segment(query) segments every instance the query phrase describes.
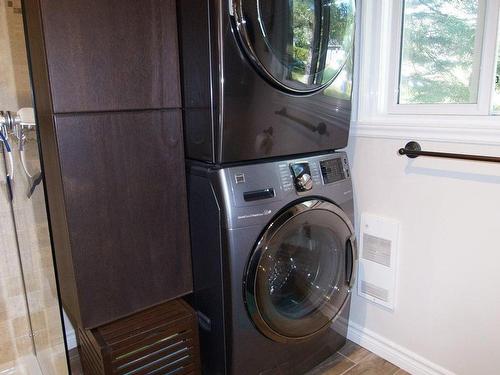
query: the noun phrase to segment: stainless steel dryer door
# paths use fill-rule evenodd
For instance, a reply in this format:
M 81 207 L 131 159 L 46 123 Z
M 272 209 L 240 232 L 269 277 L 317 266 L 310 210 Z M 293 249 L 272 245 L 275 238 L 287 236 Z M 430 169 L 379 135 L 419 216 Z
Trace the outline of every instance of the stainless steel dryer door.
M 351 56 L 353 45 L 355 0 L 231 0 L 230 7 L 235 33 L 243 50 L 259 73 L 269 82 L 282 91 L 297 94 L 310 94 L 320 90 L 331 84 L 339 74 Z
M 281 214 L 267 227 L 257 244 L 248 262 L 244 282 L 245 301 L 248 313 L 256 326 L 264 335 L 278 342 L 288 342 L 306 339 L 328 327 L 347 301 L 354 280 L 357 258 L 352 225 L 342 210 L 330 202 L 315 199 L 298 203 Z

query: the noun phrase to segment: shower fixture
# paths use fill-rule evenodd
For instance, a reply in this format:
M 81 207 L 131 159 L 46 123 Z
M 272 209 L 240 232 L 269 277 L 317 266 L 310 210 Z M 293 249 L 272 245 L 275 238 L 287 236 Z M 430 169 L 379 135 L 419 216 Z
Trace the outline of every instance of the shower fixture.
M 40 170 L 32 174 L 27 167 L 25 151 L 25 147 L 27 139 L 26 131 L 34 129 L 36 125 L 35 114 L 33 108 L 22 108 L 16 113 L 9 111 L 0 111 L 0 128 L 1 140 L 6 148 L 10 163 L 10 171 L 7 172 L 7 178 L 10 192 L 12 189 L 11 181 L 13 181 L 14 167 L 10 143 L 9 142 L 9 133 L 17 139 L 18 143 L 18 148 L 21 164 L 28 180 L 29 184 L 27 193 L 27 197 L 30 198 L 36 188 L 42 180 L 42 174 Z
M 6 180 L 9 196 L 11 201 L 13 198 L 12 185 L 14 170 L 14 166 L 10 143 L 9 144 L 8 136 L 4 126 L 2 125 L 0 129 L 0 140 L 5 148 L 8 160 L 9 160 L 10 170 L 7 167 L 7 162 L 6 165 Z

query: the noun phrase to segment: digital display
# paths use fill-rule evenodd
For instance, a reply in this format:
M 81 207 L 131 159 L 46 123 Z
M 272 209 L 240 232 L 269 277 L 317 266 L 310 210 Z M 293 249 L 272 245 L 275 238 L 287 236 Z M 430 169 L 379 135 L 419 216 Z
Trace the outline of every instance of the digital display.
M 324 183 L 327 184 L 336 182 L 345 179 L 345 176 L 341 158 L 336 158 L 334 159 L 326 160 L 320 162 L 321 171 L 323 178 Z

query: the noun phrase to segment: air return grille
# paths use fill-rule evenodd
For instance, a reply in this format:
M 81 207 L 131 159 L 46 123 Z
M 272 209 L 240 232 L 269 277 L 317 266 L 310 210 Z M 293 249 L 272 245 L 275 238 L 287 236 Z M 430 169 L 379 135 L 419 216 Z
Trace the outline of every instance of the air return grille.
M 388 302 L 389 296 L 389 291 L 386 289 L 377 286 L 371 283 L 365 281 L 361 281 L 360 287 L 361 286 L 360 292 L 386 302 Z
M 362 296 L 370 301 L 389 309 L 394 310 L 396 302 L 397 288 L 397 271 L 398 263 L 397 259 L 399 236 L 399 222 L 389 218 L 364 213 L 361 215 L 360 232 L 360 251 L 358 281 L 358 295 Z
M 180 299 L 163 304 L 109 324 L 90 330 L 79 329 L 80 356 L 85 374 L 92 375 L 112 374 L 129 375 L 200 374 L 200 369 L 198 335 L 196 315 L 189 305 Z
M 391 267 L 391 241 L 386 239 L 381 238 L 365 233 L 363 235 L 363 258 L 387 267 Z

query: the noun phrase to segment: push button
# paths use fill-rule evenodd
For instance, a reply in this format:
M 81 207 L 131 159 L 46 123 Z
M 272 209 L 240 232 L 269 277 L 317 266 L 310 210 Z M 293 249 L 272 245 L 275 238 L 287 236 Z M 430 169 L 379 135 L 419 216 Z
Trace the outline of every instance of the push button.
M 244 173 L 239 173 L 234 175 L 236 184 L 246 183 L 245 182 L 245 177 Z

